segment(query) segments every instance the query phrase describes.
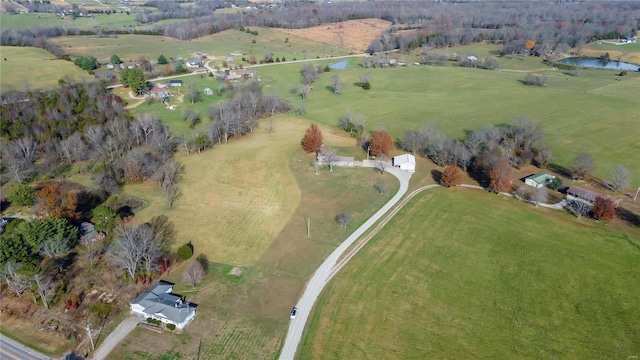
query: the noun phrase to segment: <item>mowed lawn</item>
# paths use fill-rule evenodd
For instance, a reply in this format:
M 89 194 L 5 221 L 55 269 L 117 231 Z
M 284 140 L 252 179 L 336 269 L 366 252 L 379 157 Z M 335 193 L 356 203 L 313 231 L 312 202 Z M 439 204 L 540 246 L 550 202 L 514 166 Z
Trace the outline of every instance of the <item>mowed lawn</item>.
M 640 298 L 636 295 L 640 282 L 640 240 L 625 234 L 606 232 L 606 225 L 548 210 L 537 210 L 531 206 L 484 192 L 461 189 L 435 189 L 419 194 L 345 268 L 322 294 L 303 337 L 299 354 L 299 359 L 441 359 L 445 358 L 530 359 L 545 358 L 594 359 L 628 358 L 640 353 Z
M 512 71 L 509 66 L 513 61 L 519 67 L 522 61 L 503 59 L 503 70 L 497 71 L 449 67 L 435 67 L 415 66 L 393 69 L 357 69 L 358 58 L 350 61 L 354 69 L 324 73 L 313 85 L 313 89 L 306 100 L 307 118 L 331 126 L 336 126 L 347 110 L 365 116 L 367 132 L 382 126 L 399 140 L 407 130 L 418 129 L 426 122 L 433 122 L 451 138 L 464 138 L 467 131 L 472 131 L 484 124 L 508 124 L 520 115 L 542 125 L 548 146 L 552 149 L 555 163 L 568 168 L 572 158 L 581 153 L 587 153 L 594 157 L 598 168 L 597 175 L 607 179 L 617 163 L 623 163 L 631 170 L 635 178 L 640 178 L 640 167 L 632 166 L 640 161 L 640 143 L 637 136 L 640 102 L 636 89 L 640 89 L 640 73 L 631 73 L 623 77 L 615 77 L 615 72 L 598 70 L 581 70 L 578 77 L 568 76 L 561 71 L 545 70 L 549 81 L 545 87 L 526 86 L 521 83 L 527 72 L 522 70 Z M 300 98 L 287 91 L 300 82 L 300 63 L 260 68 L 263 84 L 298 102 Z M 369 72 L 372 77 L 372 89 L 366 92 L 356 85 L 362 72 Z M 343 85 L 342 93 L 336 96 L 327 88 L 333 75 L 338 75 Z M 539 62 L 528 67 L 545 68 Z
M 85 71 L 77 67 L 71 62 L 55 58 L 53 55 L 45 50 L 31 47 L 18 47 L 2 46 L 0 49 L 0 86 L 2 91 L 13 90 L 25 90 L 37 88 L 57 86 L 59 80 L 67 78 L 76 81 L 87 80 L 91 81 L 95 79 Z

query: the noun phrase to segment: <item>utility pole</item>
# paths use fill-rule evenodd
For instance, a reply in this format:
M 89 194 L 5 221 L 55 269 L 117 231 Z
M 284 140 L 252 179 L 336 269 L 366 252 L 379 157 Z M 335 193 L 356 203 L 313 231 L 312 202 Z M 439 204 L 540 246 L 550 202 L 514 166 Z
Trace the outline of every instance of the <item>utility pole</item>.
M 638 196 L 638 194 L 640 191 L 640 186 L 639 186 L 634 197 L 634 202 L 635 202 Z
M 306 218 L 307 222 L 306 220 L 307 226 L 307 238 L 311 237 L 310 236 L 310 217 L 308 217 Z
M 92 338 L 92 334 L 90 326 L 90 322 L 89 324 L 88 322 L 85 328 L 85 329 L 87 332 L 91 342 L 92 347 L 92 351 L 96 349 L 95 348 L 94 342 Z

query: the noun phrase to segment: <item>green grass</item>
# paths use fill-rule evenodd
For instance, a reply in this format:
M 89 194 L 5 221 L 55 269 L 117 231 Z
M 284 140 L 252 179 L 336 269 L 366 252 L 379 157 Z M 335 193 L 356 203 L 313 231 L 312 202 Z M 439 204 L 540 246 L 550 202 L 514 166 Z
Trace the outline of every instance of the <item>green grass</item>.
M 170 349 L 179 349 L 185 358 L 195 358 L 202 338 L 201 358 L 247 359 L 274 359 L 277 355 L 289 324 L 288 313 L 301 294 L 308 278 L 325 257 L 358 226 L 385 203 L 398 190 L 398 182 L 394 177 L 381 175 L 371 169 L 355 168 L 336 168 L 332 173 L 322 168 L 317 176 L 312 171 L 310 164 L 313 156 L 302 152 L 299 145 L 300 134 L 309 124 L 297 120 L 278 118 L 275 125 L 274 141 L 286 143 L 281 147 L 264 145 L 259 133 L 236 142 L 244 151 L 243 156 L 253 157 L 252 152 L 275 153 L 277 148 L 281 163 L 276 164 L 263 161 L 252 166 L 236 165 L 248 172 L 241 176 L 237 174 L 225 175 L 233 153 L 241 150 L 229 143 L 211 151 L 225 154 L 221 161 L 214 161 L 210 158 L 204 163 L 212 177 L 222 185 L 233 177 L 237 183 L 236 188 L 258 194 L 263 190 L 252 183 L 246 183 L 274 166 L 294 179 L 299 194 L 289 192 L 287 198 L 297 198 L 297 206 L 292 214 L 282 217 L 287 221 L 278 233 L 271 236 L 270 243 L 253 264 L 245 266 L 241 277 L 228 276 L 229 264 L 220 263 L 225 247 L 216 245 L 206 248 L 196 245 L 196 256 L 204 252 L 210 262 L 207 278 L 194 290 L 181 283 L 181 273 L 185 267 L 173 271 L 166 279 L 177 283 L 175 292 L 186 295 L 189 300 L 199 304 L 197 317 L 181 335 L 153 333 L 137 330 L 110 355 L 114 358 L 125 358 L 137 353 L 161 354 Z M 196 203 L 191 203 L 188 226 L 192 228 L 207 226 L 207 231 L 223 233 L 248 259 L 254 252 L 250 245 L 263 235 L 264 228 L 255 228 L 253 233 L 240 234 L 235 230 L 220 231 L 211 225 L 203 225 L 198 222 L 200 218 L 217 224 L 220 218 L 232 222 L 235 214 L 228 211 L 224 198 L 235 196 L 235 191 L 228 191 L 228 187 L 184 187 L 183 191 L 191 191 L 206 200 L 212 193 L 219 199 L 208 209 L 199 208 Z M 322 128 L 326 143 L 336 147 L 344 147 L 353 143 L 353 139 L 333 134 L 328 128 Z M 334 216 L 342 211 L 353 216 L 353 222 L 345 229 L 335 223 Z M 186 238 L 178 224 L 180 215 L 166 213 L 175 221 L 179 239 Z M 379 182 L 386 183 L 388 191 L 380 196 L 372 186 Z M 311 217 L 311 236 L 307 239 L 304 222 L 306 217 Z M 247 207 L 252 205 L 236 201 L 235 208 Z M 268 181 L 271 189 L 277 181 Z M 274 208 L 278 204 L 273 200 L 270 204 Z
M 640 348 L 640 332 L 636 323 L 640 315 L 640 301 L 636 293 L 640 278 L 635 270 L 640 264 L 636 237 L 608 232 L 605 225 L 584 219 L 579 221 L 567 214 L 537 210 L 532 206 L 479 191 L 436 189 L 422 194 L 408 204 L 380 234 L 375 237 L 325 290 L 317 304 L 301 344 L 299 359 L 347 358 L 352 359 L 383 358 L 419 359 L 432 358 L 593 358 L 624 358 L 637 353 Z
M 160 54 L 170 57 L 182 56 L 186 58 L 192 56 L 194 52 L 203 52 L 217 57 L 216 63 L 220 63 L 231 53 L 243 53 L 247 60 L 252 53 L 258 60 L 262 59 L 267 52 L 273 52 L 275 57 L 284 57 L 288 60 L 320 57 L 335 55 L 343 55 L 344 52 L 329 45 L 300 38 L 269 29 L 256 27 L 250 29 L 258 31 L 259 35 L 255 36 L 238 30 L 227 30 L 220 33 L 188 41 L 181 41 L 174 38 L 146 35 L 120 35 L 116 38 L 100 38 L 88 36 L 59 37 L 52 40 L 67 52 L 74 55 L 88 55 L 95 56 L 99 61 L 107 62 L 112 54 L 118 54 L 123 61 L 135 60 L 142 56 L 155 61 Z M 234 59 L 237 64 L 241 63 L 241 56 Z M 288 43 L 284 43 L 286 38 L 290 38 Z
M 467 131 L 472 131 L 484 124 L 505 124 L 520 116 L 524 116 L 543 126 L 547 142 L 554 154 L 554 162 L 569 167 L 572 158 L 583 152 L 594 156 L 598 167 L 597 174 L 606 179 L 616 164 L 623 163 L 631 169 L 635 178 L 640 178 L 640 168 L 631 166 L 640 160 L 640 144 L 633 129 L 636 125 L 639 103 L 635 89 L 640 88 L 640 73 L 631 73 L 624 77 L 615 77 L 614 72 L 598 70 L 582 70 L 577 77 L 568 76 L 560 71 L 545 70 L 549 79 L 546 87 L 532 87 L 521 84 L 527 71 L 513 71 L 505 66 L 499 71 L 446 67 L 411 66 L 397 69 L 358 69 L 325 73 L 313 84 L 313 89 L 305 103 L 309 120 L 335 127 L 348 108 L 355 114 L 364 114 L 368 131 L 382 126 L 396 138 L 401 138 L 408 129 L 417 129 L 426 122 L 433 121 L 450 137 L 463 138 Z M 265 87 L 277 91 L 282 95 L 300 102 L 299 97 L 289 93 L 289 89 L 300 82 L 300 63 L 259 68 Z M 373 75 L 372 90 L 365 91 L 354 85 L 365 70 Z M 333 95 L 327 88 L 330 78 L 337 73 L 345 87 L 340 95 Z M 501 61 L 520 63 L 520 60 L 506 60 Z M 536 63 L 536 68 L 545 68 L 541 63 Z M 361 60 L 351 60 L 355 64 Z
M 93 77 L 70 62 L 63 60 L 57 59 L 51 54 L 45 50 L 31 47 L 14 47 L 2 46 L 0 49 L 0 57 L 2 62 L 0 68 L 0 83 L 1 91 L 14 90 L 23 90 L 46 87 L 52 87 L 57 85 L 59 80 L 67 77 L 77 81 L 85 80 L 92 81 Z

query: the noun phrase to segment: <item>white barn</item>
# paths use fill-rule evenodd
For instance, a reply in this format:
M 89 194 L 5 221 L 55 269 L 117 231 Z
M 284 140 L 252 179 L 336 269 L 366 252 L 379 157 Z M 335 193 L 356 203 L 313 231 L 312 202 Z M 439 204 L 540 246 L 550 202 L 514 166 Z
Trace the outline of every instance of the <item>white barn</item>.
M 392 158 L 392 166 L 397 167 L 403 170 L 413 173 L 415 172 L 416 165 L 415 156 L 410 154 L 401 154 L 403 155 L 396 156 Z

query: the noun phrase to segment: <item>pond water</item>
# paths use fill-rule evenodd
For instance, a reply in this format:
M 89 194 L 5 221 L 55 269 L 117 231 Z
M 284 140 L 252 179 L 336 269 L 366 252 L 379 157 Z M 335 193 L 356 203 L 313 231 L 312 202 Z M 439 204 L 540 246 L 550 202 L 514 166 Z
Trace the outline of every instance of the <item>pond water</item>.
M 584 67 L 597 68 L 618 70 L 639 71 L 639 65 L 624 62 L 612 61 L 605 61 L 595 58 L 568 58 L 561 60 L 562 63 Z
M 330 69 L 335 70 L 345 70 L 347 66 L 348 62 L 345 60 L 346 61 L 341 61 L 333 64 L 329 66 Z

